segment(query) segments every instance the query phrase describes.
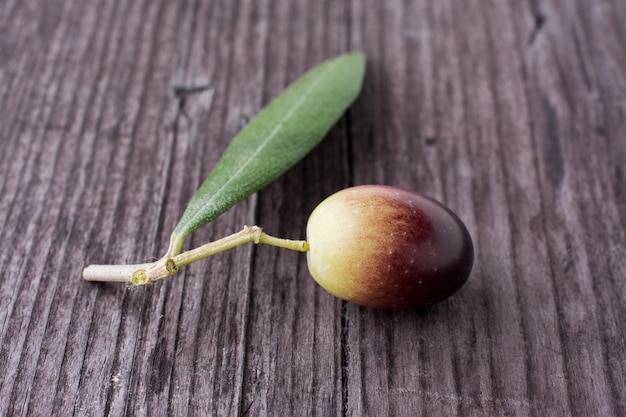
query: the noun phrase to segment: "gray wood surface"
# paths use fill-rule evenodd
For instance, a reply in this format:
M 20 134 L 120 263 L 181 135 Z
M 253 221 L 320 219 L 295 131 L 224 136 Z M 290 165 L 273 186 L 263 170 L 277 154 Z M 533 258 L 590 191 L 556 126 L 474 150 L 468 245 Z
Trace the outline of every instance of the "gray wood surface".
M 0 7 L 0 415 L 57 416 L 143 415 L 288 416 L 626 416 L 626 2 L 620 0 L 436 0 L 356 0 L 118 1 L 6 0 Z M 305 255 L 275 248 L 247 245 L 191 266 L 173 279 L 144 288 L 82 282 L 81 269 L 88 263 L 139 263 L 164 254 L 171 231 L 192 194 L 238 129 L 289 82 L 319 61 L 350 49 L 361 49 L 368 55 L 368 70 L 361 98 L 317 149 L 282 178 L 191 236 L 189 247 L 236 232 L 245 224 L 257 224 L 273 235 L 303 239 L 308 214 L 327 195 L 351 184 L 386 183 L 421 191 L 445 202 L 466 222 L 475 242 L 476 262 L 469 282 L 452 299 L 417 313 L 375 311 L 338 301 L 320 289 L 308 275 Z M 209 90 L 183 97 L 174 95 L 175 87 L 211 86 Z

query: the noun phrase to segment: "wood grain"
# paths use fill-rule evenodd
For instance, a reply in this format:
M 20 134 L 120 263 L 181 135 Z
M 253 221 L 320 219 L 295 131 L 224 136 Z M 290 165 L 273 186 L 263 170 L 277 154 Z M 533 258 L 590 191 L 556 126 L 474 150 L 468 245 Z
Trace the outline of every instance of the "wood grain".
M 90 2 L 26 0 L 0 4 L 0 376 L 0 415 L 27 415 L 404 416 L 626 416 L 626 140 L 626 2 L 615 0 L 553 2 L 542 0 L 289 1 L 285 0 Z M 476 245 L 476 265 L 466 286 L 449 300 L 421 312 L 384 312 L 346 304 L 325 293 L 309 276 L 304 255 L 269 247 L 244 246 L 189 267 L 173 279 L 144 288 L 81 282 L 81 270 L 87 263 L 142 262 L 164 254 L 171 231 L 192 194 L 239 129 L 292 80 L 319 61 L 350 49 L 363 49 L 369 60 L 363 95 L 318 148 L 282 178 L 190 236 L 190 247 L 235 232 L 245 224 L 258 224 L 273 235 L 302 239 L 308 214 L 326 195 L 352 184 L 385 183 L 421 191 L 445 202 L 466 222 Z M 194 95 L 175 96 L 176 87 L 208 87 Z

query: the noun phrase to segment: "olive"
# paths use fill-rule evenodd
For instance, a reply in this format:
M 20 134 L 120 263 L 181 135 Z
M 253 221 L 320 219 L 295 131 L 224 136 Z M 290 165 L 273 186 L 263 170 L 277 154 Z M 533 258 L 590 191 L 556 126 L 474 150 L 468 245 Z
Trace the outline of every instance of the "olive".
M 424 307 L 444 300 L 457 291 L 467 281 L 472 268 L 474 256 L 472 240 L 466 227 L 456 214 L 441 203 L 419 193 L 391 186 L 377 185 L 363 185 L 344 189 L 330 196 L 319 204 L 309 217 L 306 231 L 309 248 L 307 255 L 308 268 L 314 279 L 328 292 L 342 299 L 369 307 L 388 309 L 406 309 Z

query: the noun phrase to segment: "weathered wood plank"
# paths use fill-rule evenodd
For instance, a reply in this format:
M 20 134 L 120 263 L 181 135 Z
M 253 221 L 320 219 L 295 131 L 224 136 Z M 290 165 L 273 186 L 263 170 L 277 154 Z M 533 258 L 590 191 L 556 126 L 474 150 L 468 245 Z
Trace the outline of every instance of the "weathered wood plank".
M 0 16 L 0 375 L 0 415 L 227 415 L 581 415 L 626 415 L 626 287 L 622 284 L 626 273 L 626 171 L 626 55 L 625 2 L 578 0 L 561 4 L 544 1 L 372 1 L 325 2 L 273 0 L 81 3 L 29 0 L 2 3 Z M 319 148 L 282 178 L 193 235 L 187 245 L 196 245 L 257 223 L 273 234 L 302 239 L 308 214 L 326 196 L 348 185 L 378 182 L 413 188 L 447 202 L 466 222 L 475 240 L 477 259 L 470 282 L 448 301 L 420 312 L 377 312 L 338 301 L 319 288 L 307 273 L 306 256 L 273 248 L 245 246 L 189 267 L 176 278 L 143 289 L 81 282 L 80 271 L 87 262 L 140 262 L 164 253 L 170 232 L 191 196 L 236 132 L 272 97 L 311 65 L 347 49 L 362 49 L 368 54 L 368 71 L 362 96 Z M 209 87 L 197 94 L 176 98 L 174 87 Z

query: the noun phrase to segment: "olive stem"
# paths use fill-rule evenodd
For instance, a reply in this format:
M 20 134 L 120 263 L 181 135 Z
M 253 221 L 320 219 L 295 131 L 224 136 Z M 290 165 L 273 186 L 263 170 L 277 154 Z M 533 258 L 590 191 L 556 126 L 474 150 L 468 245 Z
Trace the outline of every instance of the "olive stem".
M 168 255 L 153 263 L 128 265 L 89 265 L 83 271 L 83 279 L 90 281 L 113 282 L 124 282 L 142 285 L 157 281 L 176 274 L 179 268 L 229 249 L 251 242 L 257 244 L 261 243 L 303 252 L 309 251 L 309 243 L 303 240 L 292 240 L 273 237 L 263 232 L 259 226 L 244 226 L 243 230 L 219 240 L 205 244 L 197 248 L 184 252 L 172 257 Z

